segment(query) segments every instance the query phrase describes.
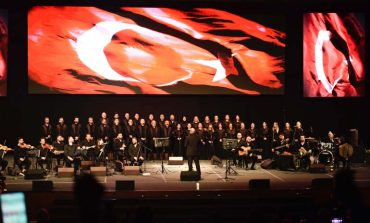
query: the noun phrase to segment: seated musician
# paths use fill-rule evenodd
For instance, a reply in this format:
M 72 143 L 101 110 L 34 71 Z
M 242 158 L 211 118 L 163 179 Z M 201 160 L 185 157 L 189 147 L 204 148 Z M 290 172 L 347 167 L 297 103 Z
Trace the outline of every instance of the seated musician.
M 334 158 L 334 165 L 337 169 L 339 167 L 339 163 L 338 162 L 340 158 L 339 154 L 339 150 L 338 147 L 341 141 L 334 138 L 334 133 L 331 131 L 329 131 L 325 140 L 323 141 L 329 145 L 328 148 L 333 152 Z
M 5 155 L 8 150 L 12 150 L 11 149 L 5 146 L 0 144 L 0 149 L 1 153 L 0 160 L 0 164 L 1 170 L 0 175 L 3 175 L 5 170 L 6 170 L 7 164 L 8 166 L 8 162 L 4 157 Z
M 305 136 L 303 135 L 302 134 L 299 138 L 299 142 L 295 144 L 294 151 L 298 162 L 299 160 L 299 168 L 306 169 L 308 169 L 310 166 L 310 156 L 312 151 L 309 148 L 308 144 L 305 139 Z
M 293 155 L 287 140 L 285 136 L 284 132 L 280 132 L 279 135 L 278 140 L 273 143 L 273 147 L 271 151 L 273 152 L 276 162 L 278 169 L 283 170 L 290 169 L 296 169 L 294 162 Z
M 255 150 L 255 145 L 252 140 L 251 136 L 247 136 L 245 141 L 242 140 L 242 136 L 241 133 L 238 133 L 237 136 L 238 142 L 239 156 L 239 160 L 244 160 L 246 168 L 247 170 L 248 168 L 248 162 L 251 161 L 252 163 L 250 170 L 255 170 L 255 164 L 258 158 L 256 154 L 255 154 L 253 150 Z
M 40 145 L 36 148 L 40 150 L 40 154 L 37 160 L 37 163 L 45 172 L 51 169 L 51 159 L 52 161 L 51 152 L 52 146 L 46 143 L 46 138 L 41 138 L 40 141 Z M 43 166 L 45 165 L 46 167 Z
M 60 166 L 60 161 L 64 159 L 64 142 L 64 138 L 60 135 L 58 135 L 56 141 L 53 142 L 52 146 L 54 149 L 54 156 L 57 160 L 57 165 Z
M 28 170 L 31 165 L 31 161 L 28 159 L 27 154 L 27 150 L 32 148 L 32 146 L 28 144 L 25 143 L 23 138 L 22 137 L 18 139 L 18 143 L 16 147 L 15 154 L 14 159 L 15 157 L 15 162 L 21 172 L 20 171 L 20 175 L 24 176 L 24 173 Z
M 81 159 L 79 154 L 77 150 L 77 146 L 74 142 L 74 137 L 70 136 L 69 135 L 67 144 L 64 147 L 64 153 L 65 163 L 66 167 L 72 167 L 72 162 L 74 165 L 74 173 L 76 174 L 78 169 L 79 169 L 81 163 Z
M 80 146 L 82 151 L 81 150 L 81 154 L 84 160 L 88 160 L 93 161 L 94 159 L 94 149 L 96 146 L 95 142 L 91 134 L 87 133 L 85 139 L 81 142 Z
M 350 159 L 353 154 L 353 147 L 349 142 L 348 138 L 346 137 L 341 137 L 340 140 L 340 144 L 338 150 L 338 159 L 336 168 L 339 168 L 339 162 L 340 160 L 343 164 L 343 168 L 350 168 Z
M 95 161 L 97 166 L 100 166 L 101 161 L 105 166 L 108 159 L 108 157 L 106 155 L 106 148 L 107 142 L 106 144 L 102 138 L 98 138 L 100 139 L 97 139 L 97 145 L 94 151 Z
M 127 158 L 125 148 L 126 148 L 125 141 L 123 139 L 123 135 L 122 133 L 118 133 L 117 137 L 114 140 L 113 145 L 114 151 L 116 155 L 116 159 L 121 161 L 122 162 Z
M 128 151 L 128 156 L 132 166 L 133 165 L 141 166 L 144 161 L 144 159 L 142 155 L 142 148 L 141 146 L 138 142 L 135 136 L 132 138 L 132 142 L 129 146 Z

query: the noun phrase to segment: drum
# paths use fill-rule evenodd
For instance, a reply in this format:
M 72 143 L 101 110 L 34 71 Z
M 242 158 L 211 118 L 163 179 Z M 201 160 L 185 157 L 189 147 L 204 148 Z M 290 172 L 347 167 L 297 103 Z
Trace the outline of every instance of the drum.
M 333 161 L 334 161 L 334 157 L 332 152 L 328 150 L 322 150 L 319 154 L 318 158 L 318 162 L 326 165 L 332 165 Z

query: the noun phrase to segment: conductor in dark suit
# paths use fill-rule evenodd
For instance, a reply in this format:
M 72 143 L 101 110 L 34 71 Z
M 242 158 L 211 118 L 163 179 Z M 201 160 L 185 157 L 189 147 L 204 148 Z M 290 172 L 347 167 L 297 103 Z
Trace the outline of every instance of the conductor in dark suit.
M 186 153 L 188 160 L 189 171 L 192 171 L 192 166 L 193 160 L 195 163 L 197 172 L 198 172 L 200 178 L 201 175 L 199 159 L 199 152 L 200 154 L 199 147 L 201 141 L 200 137 L 196 134 L 195 133 L 195 129 L 191 127 L 189 136 L 186 138 L 185 143 Z

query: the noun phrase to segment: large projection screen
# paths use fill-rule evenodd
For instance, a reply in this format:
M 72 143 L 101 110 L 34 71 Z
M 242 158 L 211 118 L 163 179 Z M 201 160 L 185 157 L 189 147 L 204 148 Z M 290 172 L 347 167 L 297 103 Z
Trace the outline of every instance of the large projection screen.
M 233 94 L 260 95 L 284 95 L 285 71 L 285 16 L 280 14 L 253 14 L 210 8 L 191 8 L 187 9 L 143 7 L 125 7 L 107 10 L 93 7 L 49 7 L 32 7 L 28 14 L 28 70 L 30 94 L 157 94 L 208 94 L 212 95 Z
M 8 30 L 7 11 L 3 9 L 0 9 L 0 96 L 6 96 L 7 94 L 7 61 L 8 41 Z
M 355 97 L 364 96 L 365 92 L 365 19 L 364 13 L 306 13 L 304 16 L 304 35 L 303 52 L 304 56 L 303 60 L 303 93 L 304 97 Z

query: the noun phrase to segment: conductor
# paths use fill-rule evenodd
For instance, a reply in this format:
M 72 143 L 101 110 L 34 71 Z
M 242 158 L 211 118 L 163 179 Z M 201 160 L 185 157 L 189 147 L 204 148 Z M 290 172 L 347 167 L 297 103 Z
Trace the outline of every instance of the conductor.
M 189 134 L 190 135 L 186 138 L 185 143 L 186 153 L 188 160 L 189 171 L 191 171 L 193 170 L 192 166 L 193 160 L 195 163 L 197 172 L 200 178 L 201 175 L 199 159 L 199 146 L 201 142 L 201 141 L 200 137 L 196 134 L 195 133 L 195 128 L 191 128 Z

